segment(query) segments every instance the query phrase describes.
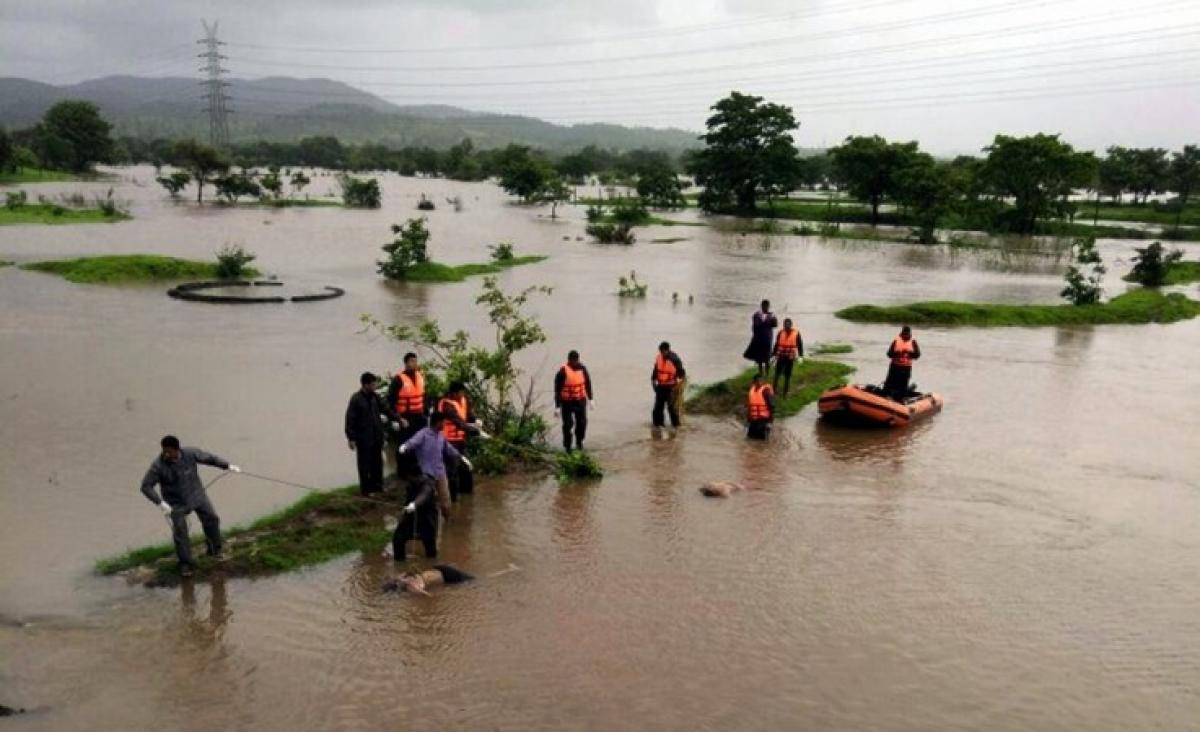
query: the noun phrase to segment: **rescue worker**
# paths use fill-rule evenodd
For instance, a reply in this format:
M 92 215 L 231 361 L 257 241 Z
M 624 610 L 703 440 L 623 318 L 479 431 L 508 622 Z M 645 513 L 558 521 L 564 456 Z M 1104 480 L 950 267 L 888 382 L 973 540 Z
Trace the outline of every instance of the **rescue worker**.
M 752 339 L 744 353 L 743 357 L 754 362 L 760 374 L 764 375 L 768 374 L 769 364 L 772 354 L 772 348 L 774 329 L 778 324 L 777 318 L 770 310 L 770 304 L 769 300 L 763 300 L 760 305 L 760 310 L 754 313 L 752 317 Z
M 555 401 L 555 417 L 561 413 L 563 447 L 566 452 L 570 452 L 573 446 L 582 451 L 588 423 L 587 412 L 589 404 L 594 408 L 594 396 L 593 387 L 587 367 L 581 363 L 579 354 L 575 349 L 568 352 L 567 361 L 556 374 L 554 387 Z
M 182 448 L 177 437 L 168 434 L 160 440 L 161 453 L 147 470 L 141 484 L 141 492 L 161 510 L 171 528 L 181 576 L 190 577 L 194 572 L 194 564 L 188 531 L 187 516 L 194 511 L 199 518 L 205 537 L 208 555 L 218 561 L 224 561 L 219 519 L 199 477 L 198 466 L 203 464 L 240 474 L 240 468 L 217 456 L 193 447 Z M 159 497 L 156 486 L 161 487 L 163 497 Z
M 393 407 L 399 425 L 398 444 L 402 444 L 427 425 L 426 415 L 427 411 L 424 374 L 420 371 L 416 354 L 411 352 L 404 355 L 404 369 L 396 374 L 389 385 L 387 400 Z M 418 474 L 418 467 L 413 459 L 404 459 L 397 456 L 397 472 L 400 477 L 410 477 Z
M 418 465 L 421 475 L 407 482 L 406 491 L 407 503 L 403 510 L 403 515 L 393 534 L 393 556 L 396 561 L 406 560 L 406 541 L 418 537 L 424 545 L 426 557 L 435 558 L 437 554 L 438 514 L 448 519 L 451 501 L 446 471 L 446 461 L 460 461 L 471 469 L 471 462 L 447 442 L 442 432 L 445 416 L 436 410 L 430 415 L 429 424 L 399 447 L 399 455 L 413 455 Z
M 760 375 L 755 373 L 752 380 L 747 399 L 748 437 L 754 439 L 764 439 L 768 437 L 775 410 L 774 393 L 771 386 L 763 383 Z
M 449 386 L 447 391 L 436 405 L 436 410 L 445 416 L 441 432 L 448 443 L 461 454 L 465 454 L 468 435 L 476 435 L 486 439 L 489 435 L 479 426 L 475 417 L 470 408 L 463 382 L 454 380 Z M 473 493 L 473 472 L 461 464 L 456 460 L 447 461 L 446 466 L 451 500 L 456 502 L 458 495 Z
M 891 361 L 883 388 L 884 392 L 895 401 L 904 402 L 908 395 L 913 361 L 920 358 L 921 354 L 918 343 L 912 336 L 911 328 L 905 324 L 888 349 L 887 354 Z
M 675 392 L 681 381 L 686 375 L 685 369 L 679 356 L 672 351 L 669 343 L 665 341 L 660 344 L 650 380 L 655 393 L 655 401 L 652 413 L 653 426 L 660 428 L 664 426 L 664 408 L 669 414 L 672 427 L 677 428 L 681 421 L 675 398 Z
M 784 376 L 784 383 L 782 394 L 785 398 L 789 390 L 791 378 L 795 364 L 803 361 L 804 350 L 802 337 L 798 330 L 793 328 L 793 322 L 790 318 L 786 318 L 782 329 L 777 335 L 774 348 L 775 364 L 773 383 L 773 390 L 778 390 L 780 377 Z
M 345 416 L 345 433 L 349 448 L 356 453 L 360 493 L 366 495 L 383 491 L 383 453 L 385 442 L 385 426 L 390 423 L 394 429 L 399 429 L 398 421 L 391 406 L 376 392 L 380 380 L 373 373 L 365 372 L 360 377 L 360 388 L 350 397 Z

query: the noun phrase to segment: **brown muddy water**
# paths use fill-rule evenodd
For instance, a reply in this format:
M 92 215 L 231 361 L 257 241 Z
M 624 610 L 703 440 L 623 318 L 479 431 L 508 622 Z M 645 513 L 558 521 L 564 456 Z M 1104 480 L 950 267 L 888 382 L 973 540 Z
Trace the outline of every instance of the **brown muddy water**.
M 222 209 L 171 203 L 141 167 L 125 171 L 117 195 L 132 200 L 133 221 L 112 225 L 0 228 L 0 258 L 22 261 L 99 253 L 151 252 L 204 259 L 226 242 L 241 242 L 258 254 L 257 266 L 300 288 L 340 285 L 348 295 L 326 303 L 236 307 L 169 301 L 162 286 L 92 287 L 12 268 L 0 271 L 0 703 L 36 710 L 2 722 L 5 729 L 880 729 L 1194 729 L 1200 713 L 1200 406 L 1195 369 L 1200 320 L 1167 326 L 1054 329 L 920 329 L 916 382 L 946 395 L 947 410 L 909 432 L 847 432 L 818 425 L 811 408 L 780 426 L 769 445 L 748 444 L 734 421 L 696 418 L 673 439 L 651 437 L 647 378 L 657 341 L 670 339 L 698 384 L 741 369 L 750 313 L 762 296 L 798 321 L 807 343 L 849 341 L 861 380 L 881 380 L 892 327 L 842 323 L 830 313 L 845 304 L 930 299 L 1052 303 L 1061 285 L 1056 265 L 890 244 L 728 234 L 697 227 L 650 228 L 633 249 L 588 244 L 579 208 L 554 223 L 513 205 L 492 185 L 385 178 L 382 211 Z M 429 216 L 434 257 L 450 263 L 485 260 L 487 244 L 507 239 L 550 260 L 503 274 L 505 287 L 550 283 L 556 292 L 535 306 L 551 339 L 524 364 L 538 378 L 547 414 L 551 376 L 568 348 L 580 349 L 599 392 L 589 442 L 609 470 L 602 482 L 559 488 L 552 480 L 485 482 L 444 534 L 443 557 L 482 578 L 423 599 L 381 594 L 391 561 L 377 552 L 270 579 L 151 591 L 89 574 L 94 559 L 168 538 L 161 518 L 136 489 L 161 435 L 170 431 L 256 472 L 322 488 L 354 481 L 354 464 L 340 434 L 342 412 L 360 371 L 397 368 L 399 347 L 358 333 L 361 312 L 407 323 L 430 317 L 486 335 L 471 303 L 480 283 L 392 286 L 376 277 L 373 264 L 392 224 L 412 215 L 423 191 L 440 204 Z M 227 527 L 295 501 L 298 490 L 236 475 L 213 486 L 212 496 Z M 1104 242 L 1111 294 L 1121 290 L 1132 242 Z M 739 480 L 755 489 L 723 501 L 701 498 L 696 487 L 715 479 Z M 615 280 L 632 268 L 651 288 L 646 301 L 618 300 Z M 24 187 L 47 192 L 101 189 L 106 185 L 59 184 Z M 465 211 L 441 204 L 461 194 Z M 674 290 L 696 303 L 671 305 Z

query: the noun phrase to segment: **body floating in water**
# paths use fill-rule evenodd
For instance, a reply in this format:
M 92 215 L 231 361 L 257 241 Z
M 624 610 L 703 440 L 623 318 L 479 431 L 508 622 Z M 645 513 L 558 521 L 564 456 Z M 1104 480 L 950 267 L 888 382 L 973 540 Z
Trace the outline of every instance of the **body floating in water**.
M 431 596 L 427 589 L 438 586 L 458 584 L 475 579 L 474 576 L 460 570 L 450 565 L 436 565 L 430 569 L 422 571 L 407 572 L 396 579 L 388 581 L 383 587 L 384 592 L 407 592 L 427 596 Z
M 729 481 L 714 481 L 703 484 L 699 490 L 701 494 L 707 497 L 712 497 L 727 498 L 734 493 L 744 491 L 745 487 L 741 484 Z

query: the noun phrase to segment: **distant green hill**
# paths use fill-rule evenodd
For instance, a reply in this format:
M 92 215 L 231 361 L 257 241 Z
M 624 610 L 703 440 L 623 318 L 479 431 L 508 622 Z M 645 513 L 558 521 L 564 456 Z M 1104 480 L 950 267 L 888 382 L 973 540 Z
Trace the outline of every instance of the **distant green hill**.
M 447 147 L 469 136 L 479 147 L 497 147 L 513 142 L 554 150 L 574 149 L 589 144 L 615 149 L 654 148 L 676 153 L 698 145 L 695 132 L 604 124 L 558 125 L 530 117 L 479 112 L 446 105 L 396 105 L 344 83 L 330 80 L 273 77 L 253 80 L 232 79 L 229 89 L 231 99 L 230 134 L 234 141 L 255 140 L 288 141 L 311 135 L 332 135 L 348 143 L 376 142 L 392 146 L 415 145 Z M 187 136 L 206 137 L 209 123 L 203 112 L 200 86 L 195 78 L 153 78 L 111 76 L 60 87 L 26 79 L 0 77 L 0 125 L 11 129 L 32 126 L 54 102 L 70 98 L 93 100 L 114 125 L 116 134 L 148 139 Z

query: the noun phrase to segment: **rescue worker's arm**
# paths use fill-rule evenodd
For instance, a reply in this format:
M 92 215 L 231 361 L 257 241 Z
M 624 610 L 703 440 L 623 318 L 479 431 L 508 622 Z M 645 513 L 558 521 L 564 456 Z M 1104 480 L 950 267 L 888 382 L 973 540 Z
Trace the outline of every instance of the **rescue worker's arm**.
M 590 373 L 586 367 L 582 367 L 585 383 L 586 395 L 588 400 L 590 401 L 594 399 L 592 383 L 590 377 Z
M 555 376 L 554 387 L 554 398 L 555 408 L 557 409 L 561 408 L 561 395 L 565 382 L 566 376 L 564 368 L 560 368 Z
M 420 447 L 424 442 L 426 438 L 426 430 L 422 429 L 406 441 L 400 448 L 399 452 L 410 452 Z
M 913 351 L 911 355 L 914 360 L 921 358 L 921 352 L 917 342 L 914 338 L 911 342 L 912 343 Z
M 157 506 L 163 503 L 163 501 L 158 494 L 156 487 L 160 480 L 157 464 L 152 464 L 145 474 L 141 483 L 141 491 L 149 501 Z
M 895 354 L 894 341 L 889 345 L 889 347 L 886 354 L 888 358 L 894 358 Z
M 220 457 L 196 448 L 185 448 L 190 452 L 197 463 L 211 466 L 219 468 L 223 470 L 227 470 L 231 467 L 229 462 Z
M 447 409 L 444 413 L 447 419 L 460 430 L 467 433 L 472 433 L 479 429 L 475 426 L 470 424 L 465 420 L 459 417 L 456 412 Z
M 780 351 L 780 341 L 782 334 L 781 330 L 776 336 L 774 346 L 772 350 L 772 354 L 778 356 Z
M 673 352 L 669 356 L 669 360 L 673 363 L 676 368 L 677 372 L 676 376 L 678 379 L 682 379 L 687 375 L 682 362 L 678 355 Z

